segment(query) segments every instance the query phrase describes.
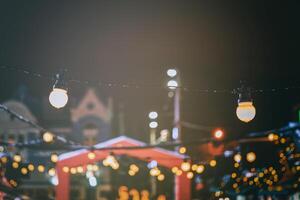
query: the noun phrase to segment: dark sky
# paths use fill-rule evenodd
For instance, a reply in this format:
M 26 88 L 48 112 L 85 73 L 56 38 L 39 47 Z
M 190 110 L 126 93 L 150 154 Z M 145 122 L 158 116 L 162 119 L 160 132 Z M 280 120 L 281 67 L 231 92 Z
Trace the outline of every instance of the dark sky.
M 69 75 L 77 79 L 121 83 L 132 83 L 140 85 L 163 85 L 166 81 L 165 70 L 170 67 L 175 67 L 180 70 L 183 86 L 201 89 L 223 89 L 230 90 L 239 86 L 239 80 L 245 80 L 252 88 L 265 88 L 293 86 L 300 86 L 299 71 L 299 4 L 287 1 L 163 1 L 23 1 L 3 0 L 0 4 L 0 64 L 21 68 L 49 75 L 56 73 L 61 68 L 68 68 Z M 235 114 L 236 100 L 231 94 L 210 94 L 195 92 L 183 92 L 182 110 L 183 120 L 209 126 L 223 126 L 233 135 L 279 127 L 285 124 L 293 118 L 293 106 L 300 102 L 300 90 L 291 90 L 286 92 L 257 94 L 253 96 L 257 111 L 257 116 L 253 122 L 246 125 L 237 120 Z M 161 113 L 168 102 L 166 89 L 144 87 L 140 89 L 128 88 L 96 88 L 106 96 L 112 96 L 116 104 L 123 103 L 125 110 L 127 133 L 143 138 L 147 129 L 147 113 L 151 110 L 157 110 Z M 31 95 L 39 99 L 47 97 L 52 83 L 45 80 L 1 70 L 0 74 L 1 102 L 10 99 L 21 84 L 27 85 Z M 86 86 L 70 85 L 70 97 L 78 100 L 77 90 Z M 166 114 L 161 114 L 161 121 L 169 121 L 170 116 Z M 188 129 L 184 134 L 193 134 Z

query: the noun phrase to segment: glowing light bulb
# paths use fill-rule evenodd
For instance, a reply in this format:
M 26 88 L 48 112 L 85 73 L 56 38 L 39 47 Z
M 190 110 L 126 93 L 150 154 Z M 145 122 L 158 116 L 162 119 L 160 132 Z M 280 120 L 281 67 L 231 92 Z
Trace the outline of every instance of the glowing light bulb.
M 35 168 L 33 164 L 29 164 L 28 166 L 28 170 L 32 172 L 32 170 L 33 172 Z
M 217 163 L 216 160 L 211 160 L 209 163 L 209 164 L 211 167 L 215 167 Z
M 249 152 L 248 154 L 247 152 L 246 158 L 248 162 L 254 162 L 256 159 L 256 154 L 253 152 Z
M 159 174 L 157 177 L 157 178 L 159 181 L 163 181 L 165 179 L 165 175 L 163 174 Z
M 194 176 L 195 175 L 191 172 L 189 172 L 188 171 L 187 176 L 188 179 L 192 179 Z
M 22 158 L 20 154 L 16 154 L 13 156 L 13 160 L 16 162 L 21 162 Z
M 58 160 L 58 155 L 56 153 L 52 153 L 54 154 L 51 154 L 51 162 L 56 163 Z
M 21 172 L 24 176 L 25 175 L 28 173 L 28 169 L 24 167 L 21 168 Z
M 155 128 L 159 127 L 158 126 L 158 123 L 155 121 L 153 121 L 149 123 L 149 127 L 154 129 Z
M 176 69 L 169 69 L 168 68 L 167 73 L 168 76 L 173 78 L 174 77 L 178 74 L 177 73 Z
M 68 100 L 68 98 L 67 91 L 65 89 L 59 88 L 53 88 L 53 89 L 49 96 L 49 101 L 52 106 L 58 109 L 63 107 L 67 104 Z
M 94 160 L 96 156 L 94 152 L 89 152 L 88 154 L 88 158 L 92 160 L 93 158 Z
M 41 171 L 41 173 L 45 171 L 45 167 L 42 165 L 38 165 L 38 168 L 37 168 L 40 173 Z
M 175 90 L 178 86 L 178 85 L 177 81 L 173 80 L 169 80 L 167 84 L 167 87 L 170 89 Z
M 131 168 L 129 169 L 135 172 L 138 172 L 139 170 L 138 166 L 134 164 L 131 164 L 129 168 Z
M 51 176 L 55 176 L 56 172 L 54 168 L 50 168 L 48 171 L 48 174 Z
M 205 169 L 204 165 L 199 165 L 197 168 L 196 172 L 200 174 L 203 173 L 204 169 Z
M 218 130 L 215 130 L 213 136 L 214 134 L 214 138 L 218 139 L 222 139 L 224 135 L 224 131 L 220 129 L 216 129 Z
M 182 161 L 181 168 L 184 172 L 185 170 L 185 172 L 190 170 L 191 166 L 191 165 L 188 161 L 184 161 L 183 163 Z
M 252 101 L 248 101 L 246 102 L 239 102 L 236 110 L 236 114 L 238 118 L 242 121 L 247 123 L 254 119 L 254 118 L 256 114 L 256 110 L 254 106 Z
M 242 159 L 242 158 L 241 154 L 235 154 L 234 157 L 234 161 L 238 163 L 240 163 Z
M 176 173 L 179 169 L 179 168 L 175 166 L 174 168 L 173 166 L 171 170 L 175 175 Z
M 44 142 L 48 143 L 53 142 L 54 138 L 54 135 L 53 134 L 49 132 L 45 132 L 43 135 L 43 137 L 42 137 Z
M 153 111 L 149 113 L 148 117 L 151 119 L 156 119 L 158 117 L 158 113 L 154 111 Z
M 180 147 L 179 149 L 179 153 L 182 154 L 186 153 L 187 150 L 186 147 Z

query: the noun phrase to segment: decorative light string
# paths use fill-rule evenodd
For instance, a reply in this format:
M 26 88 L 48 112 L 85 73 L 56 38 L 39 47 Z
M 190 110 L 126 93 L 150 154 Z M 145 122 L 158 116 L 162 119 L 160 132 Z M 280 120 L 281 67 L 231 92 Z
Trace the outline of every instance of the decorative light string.
M 140 84 L 128 83 L 112 82 L 108 82 L 88 80 L 84 80 L 69 78 L 71 79 L 65 79 L 66 82 L 70 84 L 73 83 L 81 85 L 97 86 L 102 87 L 107 87 L 112 88 L 110 87 L 125 88 L 131 88 L 135 89 L 148 88 L 165 89 L 166 88 L 158 84 Z M 0 70 L 12 71 L 37 78 L 42 78 L 50 81 L 54 81 L 55 79 L 56 78 L 52 75 L 48 75 L 20 68 L 20 67 L 9 66 L 5 65 L 1 65 Z M 187 87 L 179 85 L 175 88 L 180 88 L 183 90 L 181 91 L 190 92 L 209 93 L 214 94 L 219 93 L 236 94 L 236 90 L 234 89 L 204 89 L 192 87 Z M 291 90 L 296 90 L 300 89 L 300 85 L 296 85 L 292 86 L 280 87 L 272 88 L 268 88 L 262 89 L 264 88 L 251 89 L 252 94 L 253 93 L 260 93 L 281 92 Z

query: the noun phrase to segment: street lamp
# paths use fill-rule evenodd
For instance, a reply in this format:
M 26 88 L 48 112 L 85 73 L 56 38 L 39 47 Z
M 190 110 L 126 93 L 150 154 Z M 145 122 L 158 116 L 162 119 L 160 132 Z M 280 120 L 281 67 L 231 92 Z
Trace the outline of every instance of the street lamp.
M 168 69 L 167 71 L 167 75 L 172 78 L 176 76 L 177 74 L 177 70 L 175 69 Z
M 157 118 L 158 117 L 158 113 L 155 111 L 151 111 L 150 113 L 149 111 L 148 117 L 153 120 Z
M 180 122 L 180 98 L 181 100 L 180 91 L 180 78 L 178 70 L 172 68 L 167 70 L 167 74 L 169 78 L 168 82 L 167 83 L 167 88 L 168 88 L 172 91 L 168 92 L 172 94 L 172 95 L 169 95 L 169 97 L 173 97 L 174 96 L 174 117 L 173 124 L 174 126 L 172 130 L 172 138 L 178 142 L 181 140 L 181 136 L 180 133 L 181 129 Z M 175 92 L 175 95 L 173 95 L 174 94 Z
M 149 124 L 150 132 L 150 144 L 155 144 L 156 140 L 156 128 L 158 127 L 158 123 L 159 122 L 155 121 L 158 117 L 158 113 L 156 111 L 152 111 L 150 112 L 149 112 L 148 116 L 150 120 Z

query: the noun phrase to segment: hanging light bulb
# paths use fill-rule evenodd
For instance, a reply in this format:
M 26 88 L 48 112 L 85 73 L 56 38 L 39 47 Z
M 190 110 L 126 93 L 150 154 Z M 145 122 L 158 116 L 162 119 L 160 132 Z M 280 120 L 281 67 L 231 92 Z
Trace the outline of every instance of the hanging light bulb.
M 53 89 L 49 96 L 49 101 L 52 106 L 58 109 L 63 107 L 67 104 L 68 100 L 68 96 L 66 86 L 65 88 L 65 83 L 63 79 L 63 78 L 65 71 L 61 71 L 61 73 L 56 74 L 56 80 L 54 84 Z
M 239 119 L 244 122 L 247 123 L 254 119 L 256 114 L 256 110 L 253 104 L 253 102 L 251 98 L 251 93 L 249 88 L 244 88 L 242 85 L 242 87 L 238 89 L 239 98 L 238 99 L 238 105 L 236 110 L 236 114 Z

